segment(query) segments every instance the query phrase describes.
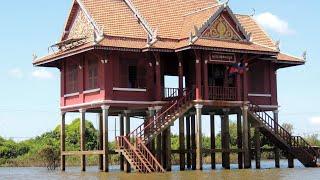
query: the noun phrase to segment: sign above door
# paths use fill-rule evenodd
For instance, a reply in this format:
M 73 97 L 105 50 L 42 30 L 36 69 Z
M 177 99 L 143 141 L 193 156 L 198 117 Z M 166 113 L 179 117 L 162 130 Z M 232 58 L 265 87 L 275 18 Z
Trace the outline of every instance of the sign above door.
M 236 63 L 236 59 L 235 54 L 225 53 L 221 53 L 214 52 L 210 53 L 209 57 L 209 61 L 215 63 Z

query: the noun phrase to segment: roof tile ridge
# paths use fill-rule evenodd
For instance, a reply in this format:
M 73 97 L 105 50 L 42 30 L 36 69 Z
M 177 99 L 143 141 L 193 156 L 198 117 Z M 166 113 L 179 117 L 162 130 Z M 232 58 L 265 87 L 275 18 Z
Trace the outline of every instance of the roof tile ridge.
M 138 23 L 142 25 L 143 29 L 147 32 L 148 35 L 147 40 L 148 45 L 150 46 L 157 41 L 157 30 L 153 30 L 146 19 L 145 19 L 135 6 L 133 2 L 130 0 L 123 0 L 129 8 L 134 14 L 137 19 L 138 19 Z

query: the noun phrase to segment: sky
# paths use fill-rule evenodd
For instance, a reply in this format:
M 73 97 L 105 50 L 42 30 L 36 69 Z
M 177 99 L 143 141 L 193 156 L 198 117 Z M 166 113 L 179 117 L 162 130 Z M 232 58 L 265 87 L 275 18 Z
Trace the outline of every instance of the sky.
M 48 47 L 58 41 L 61 35 L 66 18 L 71 5 L 71 0 L 42 1 L 38 0 L 29 0 L 27 1 L 0 1 L 0 10 L 1 25 L 0 32 L 0 81 L 1 85 L 0 92 L 0 136 L 19 140 L 39 135 L 56 127 L 59 122 L 59 70 L 50 68 L 36 68 L 32 66 L 33 53 L 40 57 L 48 54 Z M 306 65 L 278 70 L 278 99 L 280 106 L 279 123 L 293 123 L 295 134 L 302 135 L 314 133 L 320 133 L 320 113 L 319 109 L 320 95 L 320 61 L 319 46 L 320 38 L 319 33 L 320 25 L 318 21 L 320 1 L 312 0 L 301 1 L 283 0 L 249 0 L 243 1 L 230 0 L 229 4 L 234 13 L 240 13 L 249 15 L 253 14 L 258 22 L 275 41 L 280 40 L 281 51 L 301 57 L 305 50 L 308 56 Z M 209 135 L 208 117 L 204 117 L 203 127 L 204 134 Z M 109 123 L 110 132 L 116 129 L 114 122 L 116 118 L 112 117 Z M 87 117 L 96 125 L 98 120 L 95 114 Z M 75 118 L 77 114 L 67 115 L 68 122 Z M 177 133 L 177 123 L 173 128 L 173 133 Z M 132 125 L 132 129 L 139 124 L 137 122 Z M 174 80 L 170 80 L 170 84 L 176 83 Z M 217 123 L 217 129 L 221 123 Z

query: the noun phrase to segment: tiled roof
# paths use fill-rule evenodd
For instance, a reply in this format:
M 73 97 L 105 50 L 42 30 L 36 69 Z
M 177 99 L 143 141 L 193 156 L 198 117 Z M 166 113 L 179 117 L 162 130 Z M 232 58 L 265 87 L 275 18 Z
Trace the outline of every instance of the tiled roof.
M 260 51 L 266 53 L 276 54 L 278 52 L 273 49 L 267 47 L 252 43 L 246 42 L 241 42 L 225 40 L 221 40 L 209 39 L 200 38 L 192 45 L 195 45 L 205 47 L 219 48 L 228 49 L 240 50 L 251 51 L 259 52 Z M 176 46 L 177 49 L 185 47 L 189 46 L 188 45 L 188 40 L 184 40 L 186 41 L 181 41 L 178 46 Z
M 123 0 L 82 0 L 83 3 L 88 11 L 92 17 L 103 30 L 104 34 L 111 36 L 127 37 L 136 38 L 142 38 L 147 39 L 147 34 L 138 22 L 129 8 Z
M 252 41 L 258 44 L 275 49 L 277 49 L 276 45 L 275 44 L 272 40 L 258 24 L 251 16 L 245 15 L 236 15 L 237 18 L 247 32 L 252 33 Z
M 170 50 L 180 50 L 186 47 L 190 46 L 189 39 L 191 33 L 195 36 L 195 27 L 200 28 L 210 17 L 219 12 L 219 8 L 224 7 L 222 4 L 218 4 L 216 0 L 131 0 L 140 15 L 147 21 L 148 27 L 157 32 L 157 41 L 149 47 L 147 43 L 147 33 L 128 5 L 126 4 L 125 0 L 81 0 L 84 7 L 95 22 L 102 30 L 104 34 L 104 39 L 96 44 L 92 43 L 88 44 L 84 46 L 104 47 L 124 48 L 142 50 L 150 48 L 154 48 Z M 197 46 L 252 51 L 257 52 L 278 54 L 276 45 L 272 40 L 251 16 L 243 15 L 235 15 L 241 25 L 247 33 L 251 33 L 252 42 L 233 41 L 198 38 L 191 46 Z M 66 54 L 76 52 L 83 48 L 84 45 L 73 50 L 62 51 L 37 60 L 35 64 L 62 57 Z M 77 8 L 82 8 L 77 5 L 77 0 L 74 0 L 74 5 L 70 13 L 69 18 L 66 24 L 66 28 L 72 24 L 72 19 L 77 13 Z M 283 54 L 279 54 L 278 60 L 296 61 L 296 59 Z
M 300 62 L 304 63 L 306 61 L 301 58 L 295 57 L 287 54 L 281 53 L 280 53 L 277 55 L 277 59 L 280 61 L 285 61 L 296 62 Z
M 142 15 L 148 22 L 153 29 L 158 31 L 158 36 L 164 38 L 179 39 L 180 35 L 180 30 L 183 25 L 185 19 L 185 15 L 217 4 L 216 0 L 132 0 L 133 3 Z

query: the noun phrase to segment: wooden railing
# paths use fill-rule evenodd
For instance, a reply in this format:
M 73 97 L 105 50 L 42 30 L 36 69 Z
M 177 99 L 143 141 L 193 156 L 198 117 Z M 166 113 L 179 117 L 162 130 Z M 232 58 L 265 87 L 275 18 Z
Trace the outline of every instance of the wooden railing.
M 145 157 L 149 163 L 153 168 L 155 171 L 156 172 L 165 172 L 165 171 L 161 165 L 156 159 L 146 146 L 145 147 L 144 143 L 141 143 L 140 141 L 142 141 L 138 139 L 137 142 L 138 142 L 136 146 L 137 146 L 140 151 Z
M 131 152 L 133 156 L 134 157 L 131 157 L 132 160 L 137 169 L 141 172 L 152 172 L 150 168 L 148 167 L 147 162 L 144 161 L 137 152 L 136 149 L 125 136 L 118 136 L 117 138 L 116 136 L 117 147 L 118 149 L 122 149 L 126 152 L 124 153 L 128 153 L 128 156 Z
M 282 138 L 286 143 L 291 144 L 291 134 L 285 129 L 281 126 L 275 121 L 274 120 L 271 116 L 261 109 L 258 105 L 250 104 L 249 107 L 250 111 L 254 113 L 263 123 L 266 126 L 274 133 Z
M 162 127 L 161 126 L 169 121 L 171 116 L 175 114 L 180 108 L 189 102 L 190 102 L 194 100 L 193 91 L 187 91 L 187 89 L 185 93 L 184 91 L 185 96 L 178 97 L 173 100 L 170 102 L 168 104 L 164 109 L 163 107 L 160 113 L 159 112 L 155 118 L 153 117 L 149 118 L 148 124 L 142 124 L 128 135 L 128 136 L 133 138 L 134 139 L 140 138 L 143 141 L 150 141 L 149 135 L 148 131 L 151 134 L 156 130 Z
M 237 88 L 235 87 L 227 87 L 213 86 L 209 86 L 208 89 L 209 96 L 209 100 L 217 100 L 232 101 L 236 101 L 237 99 Z
M 315 157 L 319 157 L 319 152 L 316 151 L 305 139 L 300 136 L 292 136 L 292 147 L 295 147 L 302 148 L 306 151 L 310 153 Z
M 277 136 L 280 136 L 281 139 L 286 142 L 289 147 L 294 149 L 299 149 L 299 151 L 302 151 L 305 157 L 310 157 L 308 158 L 313 159 L 314 162 L 317 162 L 317 157 L 319 157 L 319 152 L 316 151 L 305 139 L 300 136 L 293 136 L 285 129 L 275 121 L 274 120 L 271 116 L 264 111 L 258 106 L 256 105 L 250 104 L 249 107 L 250 112 L 251 112 L 256 116 L 257 116 L 262 123 Z
M 176 97 L 180 96 L 179 95 L 179 88 L 164 88 L 164 99 L 170 99 Z

